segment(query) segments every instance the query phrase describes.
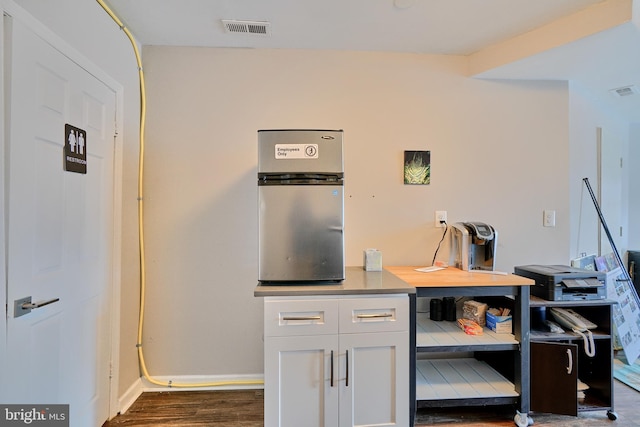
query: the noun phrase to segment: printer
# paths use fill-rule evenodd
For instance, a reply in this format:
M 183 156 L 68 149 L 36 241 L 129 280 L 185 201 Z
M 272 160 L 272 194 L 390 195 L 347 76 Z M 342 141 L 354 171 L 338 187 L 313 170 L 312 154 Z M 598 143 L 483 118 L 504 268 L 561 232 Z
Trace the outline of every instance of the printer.
M 516 266 L 513 272 L 517 275 L 529 278 L 535 280 L 535 285 L 531 287 L 531 294 L 545 299 L 551 301 L 564 301 L 597 300 L 606 299 L 606 290 L 605 285 L 606 277 L 606 273 L 592 270 L 581 269 L 563 265 L 526 265 L 524 266 Z

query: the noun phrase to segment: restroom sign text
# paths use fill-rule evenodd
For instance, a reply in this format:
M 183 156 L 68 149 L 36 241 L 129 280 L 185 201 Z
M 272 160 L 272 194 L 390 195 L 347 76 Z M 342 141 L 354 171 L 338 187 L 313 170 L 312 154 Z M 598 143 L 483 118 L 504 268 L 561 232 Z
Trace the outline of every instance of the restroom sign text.
M 64 171 L 86 174 L 87 172 L 87 158 L 86 154 L 87 150 L 87 144 L 86 131 L 82 129 L 73 126 L 69 124 L 65 124 L 64 167 Z

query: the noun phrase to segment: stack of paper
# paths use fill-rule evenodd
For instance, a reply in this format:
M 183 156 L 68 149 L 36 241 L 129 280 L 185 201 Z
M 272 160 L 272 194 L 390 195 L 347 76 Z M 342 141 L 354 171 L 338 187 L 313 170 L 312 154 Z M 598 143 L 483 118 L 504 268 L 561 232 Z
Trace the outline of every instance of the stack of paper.
M 585 383 L 578 379 L 577 384 L 577 397 L 580 401 L 584 400 L 585 396 L 585 390 L 589 389 L 589 386 Z

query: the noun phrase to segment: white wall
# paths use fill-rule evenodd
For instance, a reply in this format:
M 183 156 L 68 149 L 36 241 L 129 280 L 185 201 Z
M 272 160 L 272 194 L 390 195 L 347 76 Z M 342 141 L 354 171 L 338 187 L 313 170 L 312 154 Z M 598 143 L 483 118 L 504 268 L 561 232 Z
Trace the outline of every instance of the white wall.
M 640 168 L 636 166 L 640 163 L 640 123 L 632 125 L 630 129 L 629 146 L 629 154 L 627 163 L 629 172 L 629 194 L 628 198 L 629 206 L 629 233 L 628 250 L 640 251 L 640 221 L 638 221 L 640 210 Z
M 570 109 L 570 192 L 568 196 L 571 201 L 571 224 L 570 255 L 573 259 L 583 253 L 590 254 L 598 254 L 598 231 L 601 226 L 595 206 L 582 180 L 587 177 L 594 193 L 598 195 L 598 168 L 597 129 L 601 128 L 606 134 L 615 136 L 622 144 L 622 154 L 629 153 L 630 143 L 630 124 L 622 120 L 602 105 L 583 88 L 575 84 L 571 84 Z M 628 218 L 635 218 L 630 212 L 639 212 L 637 205 L 634 211 L 630 204 L 631 197 L 629 183 L 634 182 L 628 175 L 633 168 L 633 157 L 629 155 L 629 161 L 622 167 L 622 203 L 621 210 L 623 214 L 621 225 L 625 231 L 622 237 L 615 236 L 616 229 L 610 230 L 616 241 L 616 246 L 622 257 L 629 246 L 635 240 L 636 244 L 640 244 L 640 240 L 631 238 Z M 603 239 L 603 254 L 611 251 L 606 235 Z M 607 224 L 613 223 L 615 218 L 607 217 L 606 209 L 601 206 Z
M 148 367 L 154 375 L 243 374 L 262 373 L 262 300 L 252 297 L 257 275 L 257 130 L 271 128 L 337 128 L 345 130 L 345 225 L 347 265 L 361 265 L 363 248 L 380 248 L 385 265 L 429 265 L 442 232 L 433 227 L 434 210 L 448 210 L 449 221 L 476 220 L 492 223 L 500 233 L 497 269 L 511 271 L 515 265 L 527 263 L 566 263 L 569 259 L 569 120 L 567 83 L 557 82 L 501 82 L 466 79 L 466 61 L 463 57 L 350 52 L 144 47 L 143 54 L 149 100 L 146 184 L 146 232 L 149 282 L 145 350 Z M 402 179 L 403 150 L 431 150 L 433 183 L 427 186 L 404 186 Z M 542 210 L 557 210 L 557 227 L 542 228 Z M 442 249 L 439 259 L 448 259 L 449 244 Z

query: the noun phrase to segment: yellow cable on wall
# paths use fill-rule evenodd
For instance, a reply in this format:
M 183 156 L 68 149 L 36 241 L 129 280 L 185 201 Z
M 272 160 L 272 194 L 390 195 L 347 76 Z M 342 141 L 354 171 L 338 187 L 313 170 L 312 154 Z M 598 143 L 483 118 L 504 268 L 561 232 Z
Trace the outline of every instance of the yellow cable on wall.
M 137 63 L 140 83 L 140 148 L 138 174 L 138 218 L 140 263 L 140 302 L 137 341 L 137 350 L 140 368 L 145 379 L 151 383 L 159 386 L 183 388 L 196 387 L 214 387 L 232 385 L 260 385 L 265 383 L 261 380 L 237 380 L 202 383 L 177 383 L 170 381 L 160 381 L 153 378 L 149 375 L 145 362 L 142 343 L 145 304 L 146 278 L 144 233 L 143 173 L 144 169 L 144 150 L 146 115 L 146 96 L 144 75 L 140 53 L 134 38 L 130 31 L 124 26 L 122 22 L 102 0 L 96 0 L 100 5 L 124 32 L 132 44 Z

